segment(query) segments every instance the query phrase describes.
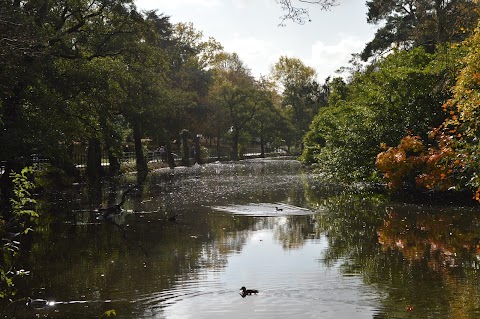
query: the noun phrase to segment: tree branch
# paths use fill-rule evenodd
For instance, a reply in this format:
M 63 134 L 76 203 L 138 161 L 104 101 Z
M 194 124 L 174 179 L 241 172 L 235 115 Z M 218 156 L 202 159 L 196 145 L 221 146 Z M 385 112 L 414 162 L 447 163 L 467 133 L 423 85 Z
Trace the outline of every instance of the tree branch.
M 275 0 L 281 6 L 282 10 L 286 12 L 280 19 L 282 19 L 278 26 L 285 26 L 285 21 L 290 20 L 296 23 L 303 25 L 307 20 L 311 22 L 309 15 L 309 10 L 305 8 L 299 7 L 296 5 L 292 4 L 292 0 Z M 315 5 L 319 5 L 321 10 L 329 10 L 334 6 L 338 5 L 338 0 L 297 0 L 301 3 L 303 3 Z

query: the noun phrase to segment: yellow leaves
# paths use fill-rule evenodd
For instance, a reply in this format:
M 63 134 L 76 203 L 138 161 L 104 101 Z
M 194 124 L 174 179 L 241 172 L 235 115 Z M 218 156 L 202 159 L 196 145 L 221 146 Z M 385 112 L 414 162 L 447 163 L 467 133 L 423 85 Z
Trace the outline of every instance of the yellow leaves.
M 410 136 L 405 136 L 401 141 L 399 147 L 403 148 L 406 152 L 409 152 L 418 153 L 424 150 L 426 148 L 424 147 L 423 142 L 419 136 L 414 136 L 408 135 Z
M 474 198 L 475 200 L 480 202 L 480 188 L 478 188 L 475 193 Z
M 404 151 L 399 151 L 401 152 L 397 152 L 394 154 L 394 158 L 395 162 L 399 163 L 405 161 L 406 157 L 406 155 Z
M 473 80 L 475 80 L 477 85 L 480 85 L 480 73 L 474 73 L 472 76 Z

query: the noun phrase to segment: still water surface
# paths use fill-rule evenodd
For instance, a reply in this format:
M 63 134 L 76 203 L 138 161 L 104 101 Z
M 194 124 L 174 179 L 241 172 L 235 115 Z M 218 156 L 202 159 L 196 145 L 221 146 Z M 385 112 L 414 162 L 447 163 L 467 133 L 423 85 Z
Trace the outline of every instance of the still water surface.
M 112 223 L 99 220 L 90 211 L 91 200 L 81 188 L 70 194 L 60 193 L 40 205 L 44 214 L 24 257 L 26 266 L 31 272 L 20 285 L 20 294 L 50 301 L 48 306 L 38 309 L 16 304 L 15 318 L 99 318 L 106 310 L 115 309 L 118 318 L 476 318 L 480 318 L 480 216 L 479 211 L 471 208 L 422 206 L 390 203 L 380 196 L 342 189 L 339 185 L 327 185 L 292 160 L 252 160 L 236 163 L 211 164 L 177 169 L 172 177 L 167 171 L 152 172 L 141 188 L 128 194 L 123 212 Z M 125 177 L 120 181 L 104 185 L 104 205 L 120 201 L 121 194 L 130 177 Z M 259 290 L 258 295 L 242 297 L 238 292 L 241 286 Z M 59 216 L 67 216 L 58 223 Z

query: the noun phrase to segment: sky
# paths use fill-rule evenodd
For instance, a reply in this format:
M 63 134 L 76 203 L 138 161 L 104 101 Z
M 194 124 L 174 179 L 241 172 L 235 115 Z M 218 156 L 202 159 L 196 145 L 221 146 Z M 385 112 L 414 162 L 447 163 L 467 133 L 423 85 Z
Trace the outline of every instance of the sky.
M 343 66 L 347 66 L 352 54 L 361 52 L 366 43 L 373 39 L 376 27 L 366 23 L 366 17 L 367 9 L 364 0 L 339 0 L 339 4 L 328 11 L 321 10 L 319 6 L 300 4 L 295 0 L 291 1 L 309 9 L 311 22 L 300 25 L 287 21 L 285 26 L 279 27 L 280 19 L 283 12 L 275 0 L 135 0 L 137 7 L 142 10 L 155 10 L 170 17 L 171 23 L 184 22 L 191 22 L 197 30 L 201 31 L 205 37 L 213 37 L 223 45 L 225 51 L 238 54 L 240 58 L 257 78 L 261 75 L 268 75 L 272 66 L 277 62 L 280 56 L 299 58 L 304 64 L 315 69 L 318 75 L 318 81 L 323 82 L 327 76 L 340 76 L 334 72 Z

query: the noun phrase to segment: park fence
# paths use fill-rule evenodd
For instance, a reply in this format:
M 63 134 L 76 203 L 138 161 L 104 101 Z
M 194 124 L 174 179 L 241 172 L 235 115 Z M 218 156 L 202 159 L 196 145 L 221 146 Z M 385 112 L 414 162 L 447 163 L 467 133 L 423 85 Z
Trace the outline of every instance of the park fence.
M 223 161 L 231 159 L 231 149 L 225 146 L 220 148 L 215 147 L 209 148 L 202 147 L 202 161 L 207 162 L 211 162 L 219 160 Z M 50 159 L 46 157 L 36 154 L 31 154 L 31 162 L 34 170 L 42 170 L 50 164 Z M 84 169 L 87 165 L 87 153 L 75 153 L 72 158 L 73 163 L 77 169 Z M 243 148 L 240 155 L 240 158 L 252 158 L 261 156 L 261 151 L 259 147 L 251 147 L 249 148 Z M 161 162 L 162 160 L 160 152 L 155 150 L 156 151 L 147 151 L 146 158 L 148 162 Z M 136 162 L 135 152 L 123 152 L 122 156 L 119 161 L 126 164 Z M 282 155 L 287 155 L 287 151 L 283 149 L 278 148 L 269 150 L 265 155 L 267 157 Z M 105 153 L 101 153 L 101 166 L 110 166 L 110 161 L 108 155 Z M 4 174 L 6 161 L 0 161 L 0 175 Z M 181 159 L 180 155 L 173 153 L 176 163 L 180 163 Z M 189 161 L 193 163 L 195 161 L 193 152 L 189 157 Z

